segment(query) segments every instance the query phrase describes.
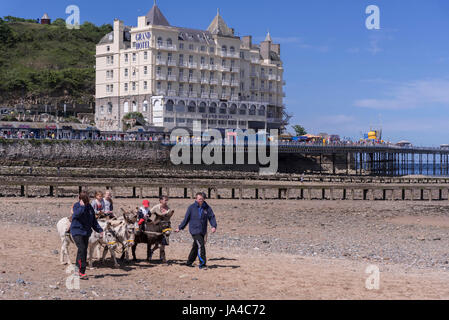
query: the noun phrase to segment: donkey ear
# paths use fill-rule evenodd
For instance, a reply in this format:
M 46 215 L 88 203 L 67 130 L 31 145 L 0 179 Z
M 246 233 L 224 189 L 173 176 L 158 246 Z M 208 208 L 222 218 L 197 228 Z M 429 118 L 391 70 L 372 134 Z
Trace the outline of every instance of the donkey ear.
M 174 210 L 170 210 L 168 214 L 165 216 L 169 219 L 174 215 L 175 211 Z

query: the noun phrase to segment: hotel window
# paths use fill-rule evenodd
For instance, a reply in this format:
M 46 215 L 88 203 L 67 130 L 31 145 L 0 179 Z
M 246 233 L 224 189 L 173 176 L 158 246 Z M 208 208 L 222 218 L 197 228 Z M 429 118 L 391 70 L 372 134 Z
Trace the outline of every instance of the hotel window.
M 144 54 L 144 60 L 147 60 L 148 58 L 148 52 L 145 51 Z
M 222 81 L 225 81 L 226 79 L 226 75 L 224 72 L 222 75 Z
M 184 56 L 185 55 L 181 54 L 179 56 L 179 61 L 180 65 L 182 65 L 184 61 Z
M 147 81 L 144 81 L 144 90 L 147 90 L 148 86 L 148 85 Z
M 179 74 L 180 80 L 179 78 L 180 82 L 182 79 L 180 78 L 183 78 L 184 70 L 182 69 L 179 70 Z
M 210 80 L 213 80 L 214 78 L 214 74 L 215 76 L 214 72 L 210 72 Z
M 272 75 L 273 74 L 273 70 L 271 69 L 269 69 L 269 75 Z
M 146 66 L 144 66 L 144 74 L 147 75 L 148 73 L 148 67 Z
M 201 71 L 201 80 L 205 79 L 205 71 Z
M 171 91 L 172 89 L 172 83 L 170 82 L 169 81 L 167 87 L 168 91 Z
M 169 48 L 172 47 L 172 41 L 169 37 L 169 39 L 167 39 L 167 45 Z
M 244 53 L 245 52 L 240 52 L 240 58 L 243 59 L 245 58 Z
M 129 113 L 129 104 L 130 103 L 126 102 L 124 104 L 124 112 L 125 114 Z
M 193 57 L 191 54 L 189 57 L 189 63 L 193 63 Z
M 161 67 L 157 67 L 156 75 L 160 76 L 161 74 Z
M 205 46 L 201 46 L 201 51 L 203 52 L 207 51 L 206 50 Z
M 200 60 L 201 65 L 204 65 L 205 63 L 205 57 L 202 56 Z
M 134 100 L 132 103 L 133 108 L 133 112 L 137 112 L 138 110 L 138 106 L 136 102 Z
M 111 83 L 110 87 L 111 93 L 114 91 L 114 87 Z
M 162 88 L 162 83 L 161 82 L 157 82 L 157 90 L 161 90 Z
M 223 59 L 222 62 L 222 67 L 226 67 L 226 60 Z
M 191 83 L 189 86 L 189 93 L 192 93 L 193 91 L 193 86 Z
M 137 56 L 137 54 L 135 53 L 133 53 L 133 62 L 136 62 Z
M 231 95 L 235 95 L 235 88 L 231 88 Z
M 132 90 L 135 91 L 136 91 L 136 82 L 132 82 Z
M 136 68 L 133 68 L 132 76 L 135 77 L 136 75 Z
M 230 53 L 233 55 L 235 52 L 235 48 L 234 47 L 230 47 Z
M 110 46 L 107 46 L 107 52 L 111 51 L 110 50 Z
M 203 85 L 202 84 L 200 90 L 201 94 L 205 93 L 205 86 Z
M 184 49 L 184 44 L 182 43 L 179 44 L 179 49 L 182 50 Z
M 157 40 L 157 42 L 158 46 L 162 46 L 163 44 L 163 40 L 160 36 Z
M 184 85 L 183 84 L 179 84 L 179 91 L 181 94 L 184 90 Z
M 129 60 L 129 55 L 127 54 L 125 54 L 125 62 L 126 64 Z
M 143 103 L 143 110 L 144 112 L 148 112 L 148 107 L 149 105 L 147 100 L 146 99 Z
M 189 70 L 189 80 L 193 78 L 193 70 Z
M 168 59 L 167 59 L 169 63 L 172 61 L 172 53 L 168 53 Z
M 128 90 L 128 83 L 125 83 L 124 86 L 124 91 L 127 92 Z
M 172 68 L 168 68 L 167 75 L 170 76 L 172 75 Z
M 210 65 L 213 66 L 214 64 L 214 58 L 210 58 Z
M 100 113 L 103 114 L 104 114 L 104 106 L 101 106 L 100 109 Z
M 235 79 L 235 74 L 231 74 L 231 81 L 234 81 Z
M 113 108 L 112 104 L 110 103 L 108 103 L 108 113 L 111 114 L 112 114 Z
M 189 45 L 189 50 L 194 51 L 194 45 L 192 44 Z
M 157 52 L 157 60 L 162 60 L 162 57 L 161 52 Z
M 128 77 L 128 70 L 126 67 L 124 70 L 124 76 L 127 77 Z
M 214 47 L 210 47 L 209 50 L 210 53 L 214 53 L 215 51 Z
M 240 89 L 242 92 L 245 91 L 245 87 L 244 82 L 241 82 L 240 87 Z

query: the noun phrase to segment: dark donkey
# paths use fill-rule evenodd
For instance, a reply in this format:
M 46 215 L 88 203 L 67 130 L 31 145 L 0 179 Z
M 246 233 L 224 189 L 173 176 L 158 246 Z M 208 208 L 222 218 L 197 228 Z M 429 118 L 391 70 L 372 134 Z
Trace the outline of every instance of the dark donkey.
M 136 233 L 134 246 L 133 244 L 132 249 L 133 260 L 137 262 L 136 253 L 136 248 L 139 243 L 147 244 L 147 261 L 151 262 L 153 253 L 157 248 L 160 248 L 160 258 L 164 264 L 166 262 L 165 249 L 165 245 L 168 245 L 169 241 L 169 237 L 172 231 L 171 226 L 170 220 L 174 213 L 173 209 L 167 215 L 161 216 L 156 214 L 156 218 L 154 222 L 145 222 L 145 231 L 143 232 L 140 231 Z M 154 244 L 156 249 L 150 249 Z

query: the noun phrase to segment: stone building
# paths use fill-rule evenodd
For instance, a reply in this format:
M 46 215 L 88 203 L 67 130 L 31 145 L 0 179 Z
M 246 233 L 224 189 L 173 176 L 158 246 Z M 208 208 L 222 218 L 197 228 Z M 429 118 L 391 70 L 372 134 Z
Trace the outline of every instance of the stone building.
M 235 30 L 227 26 L 219 11 L 206 31 L 172 26 L 155 3 L 146 16 L 138 17 L 137 27 L 129 27 L 117 18 L 114 22 L 113 31 L 105 36 L 98 44 L 96 50 L 96 123 L 98 128 L 103 131 L 123 130 L 123 117 L 130 112 L 141 112 L 149 125 L 163 128 L 168 131 L 176 127 L 192 128 L 195 120 L 201 121 L 203 128 L 240 129 L 278 129 L 283 127 L 284 104 L 283 77 L 284 68 L 280 56 L 280 45 L 273 42 L 269 33 L 260 44 L 253 43 L 251 36 L 240 37 L 235 35 Z

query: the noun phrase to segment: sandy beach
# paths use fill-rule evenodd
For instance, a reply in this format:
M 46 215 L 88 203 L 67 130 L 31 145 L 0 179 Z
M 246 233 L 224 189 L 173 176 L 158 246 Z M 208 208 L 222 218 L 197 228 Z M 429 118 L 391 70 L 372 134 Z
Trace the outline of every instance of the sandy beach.
M 183 267 L 191 246 L 191 238 L 187 231 L 171 236 L 167 254 L 168 264 L 161 264 L 158 260 L 151 264 L 145 261 L 145 246 L 139 245 L 137 252 L 139 263 L 122 264 L 121 269 L 113 269 L 111 259 L 104 264 L 95 262 L 95 270 L 88 270 L 90 281 L 82 282 L 79 290 L 68 290 L 65 285 L 67 276 L 66 267 L 59 264 L 60 240 L 56 231 L 56 222 L 67 215 L 74 198 L 2 198 L 0 210 L 0 299 L 149 299 L 153 300 L 170 299 L 272 299 L 276 300 L 293 299 L 449 299 L 449 206 L 425 202 L 307 201 L 208 200 L 215 212 L 219 226 L 217 233 L 209 236 L 207 247 L 209 270 Z M 172 221 L 173 228 L 179 224 L 192 200 L 172 199 L 169 204 L 176 211 Z M 380 290 L 367 290 L 364 284 L 369 275 L 365 271 L 372 264 L 380 269 Z M 134 208 L 140 204 L 138 199 L 116 199 L 115 208 Z M 77 249 L 71 245 L 70 252 L 73 260 Z M 151 199 L 153 205 L 157 200 Z

